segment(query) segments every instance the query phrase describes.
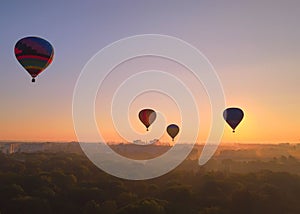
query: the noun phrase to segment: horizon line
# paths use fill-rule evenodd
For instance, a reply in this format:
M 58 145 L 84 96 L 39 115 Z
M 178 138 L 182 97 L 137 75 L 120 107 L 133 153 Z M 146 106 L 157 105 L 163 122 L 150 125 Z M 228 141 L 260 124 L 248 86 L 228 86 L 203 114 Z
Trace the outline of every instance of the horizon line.
M 290 144 L 300 144 L 300 141 L 291 141 L 293 142 L 285 141 L 263 141 L 261 142 L 257 141 L 249 142 L 241 141 L 239 142 L 221 142 L 216 145 L 221 146 L 223 146 L 227 144 L 230 145 L 238 145 L 242 144 L 245 145 L 271 145 Z M 162 142 L 156 143 L 142 144 L 138 144 L 131 142 L 120 142 L 110 141 L 108 142 L 80 142 L 83 143 L 98 143 L 110 145 L 140 145 L 144 146 L 149 145 L 172 146 L 175 144 L 172 142 Z M 48 140 L 42 141 L 43 140 L 38 141 L 30 140 L 0 140 L 0 143 L 27 143 L 76 143 L 81 144 L 77 141 L 46 141 Z M 202 145 L 206 145 L 206 142 L 197 142 L 195 143 L 177 143 L 183 145 L 187 144 Z M 212 144 L 210 145 L 214 146 L 217 144 Z

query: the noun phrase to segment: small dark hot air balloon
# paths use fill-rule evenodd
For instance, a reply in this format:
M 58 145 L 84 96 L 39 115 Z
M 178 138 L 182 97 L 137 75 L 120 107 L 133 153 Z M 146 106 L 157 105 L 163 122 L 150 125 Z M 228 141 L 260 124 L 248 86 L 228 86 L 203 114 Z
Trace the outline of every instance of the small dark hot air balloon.
M 179 127 L 175 124 L 170 124 L 167 128 L 167 132 L 172 139 L 173 142 L 174 140 L 174 139 L 177 135 L 179 132 Z
M 150 109 L 144 109 L 139 112 L 139 118 L 141 122 L 145 125 L 147 132 L 149 127 L 153 122 L 154 122 L 156 118 L 156 114 L 154 110 Z
M 231 107 L 232 108 L 228 108 L 223 112 L 223 116 L 225 120 L 233 130 L 233 134 L 235 132 L 235 128 L 238 126 L 242 119 L 243 119 L 244 115 L 243 111 L 239 108 Z
M 16 57 L 19 62 L 31 76 L 32 78 L 32 82 L 35 82 L 35 78 L 52 62 L 54 53 L 52 45 L 47 41 L 41 38 L 37 37 L 26 37 L 21 39 L 16 43 L 14 51 Z

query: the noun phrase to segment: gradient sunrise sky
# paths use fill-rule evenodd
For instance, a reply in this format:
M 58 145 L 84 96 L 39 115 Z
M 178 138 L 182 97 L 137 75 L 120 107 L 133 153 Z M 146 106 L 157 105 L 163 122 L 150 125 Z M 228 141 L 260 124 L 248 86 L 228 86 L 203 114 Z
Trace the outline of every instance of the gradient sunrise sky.
M 1 2 L 0 12 L 1 16 L 0 23 L 1 30 L 0 37 L 0 98 L 1 102 L 0 121 L 0 140 L 39 141 L 76 141 L 72 118 L 72 100 L 74 87 L 82 69 L 89 59 L 102 48 L 122 38 L 140 34 L 161 34 L 177 37 L 195 46 L 211 61 L 223 85 L 227 106 L 240 106 L 245 112 L 245 117 L 234 136 L 229 127 L 225 126 L 223 142 L 300 142 L 300 94 L 300 1 L 293 0 L 263 0 L 243 1 L 235 0 L 177 1 L 173 0 L 165 1 L 130 1 L 57 1 L 19 1 L 9 0 Z M 15 43 L 21 38 L 32 35 L 39 36 L 48 40 L 54 47 L 54 61 L 37 79 L 36 85 L 31 83 L 31 78 L 16 60 L 13 52 Z M 104 127 L 108 140 L 120 140 L 113 133 L 112 127 Z M 210 127 L 205 125 L 200 130 L 199 141 L 205 140 L 205 133 Z M 133 122 L 139 130 L 145 128 L 131 115 Z M 209 124 L 209 118 L 204 115 L 202 124 Z M 179 120 L 176 111 L 173 112 L 174 122 Z M 153 105 L 164 105 L 161 103 L 153 103 Z

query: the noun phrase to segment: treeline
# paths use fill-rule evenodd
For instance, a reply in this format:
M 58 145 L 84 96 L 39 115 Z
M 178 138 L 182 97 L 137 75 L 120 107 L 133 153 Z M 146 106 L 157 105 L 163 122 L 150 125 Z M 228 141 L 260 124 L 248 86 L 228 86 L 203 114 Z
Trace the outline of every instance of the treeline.
M 268 160 L 259 159 L 259 158 L 248 160 L 240 160 L 236 158 L 226 159 L 211 158 L 205 166 L 207 170 L 221 171 L 233 173 L 242 173 L 242 174 L 254 172 L 259 172 L 265 170 L 270 170 L 274 172 L 288 172 L 292 174 L 296 174 L 300 175 L 300 160 L 290 155 L 288 156 L 273 157 L 272 159 Z
M 291 214 L 300 213 L 300 176 L 284 172 L 274 172 L 266 170 L 254 173 L 238 174 L 227 171 L 214 171 L 197 165 L 197 161 L 186 161 L 175 170 L 159 178 L 143 181 L 131 181 L 119 179 L 109 175 L 95 167 L 85 156 L 68 153 L 41 153 L 25 154 L 17 153 L 12 155 L 0 155 L 0 208 L 1 214 L 12 213 L 41 213 L 45 214 L 56 213 L 78 213 L 125 214 L 129 213 L 140 214 L 147 214 L 182 213 L 187 214 L 191 213 L 200 214 L 233 214 L 237 213 L 246 214 L 254 213 Z

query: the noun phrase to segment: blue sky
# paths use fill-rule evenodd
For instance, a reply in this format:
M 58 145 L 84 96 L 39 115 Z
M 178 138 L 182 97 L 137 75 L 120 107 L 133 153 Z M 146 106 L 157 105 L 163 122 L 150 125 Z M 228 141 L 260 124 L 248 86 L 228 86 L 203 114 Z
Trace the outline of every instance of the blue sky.
M 62 140 L 74 138 L 71 109 L 73 90 L 81 70 L 89 59 L 103 47 L 122 38 L 139 34 L 163 34 L 178 37 L 195 46 L 211 61 L 222 81 L 228 104 L 245 106 L 252 117 L 248 126 L 256 126 L 243 137 L 249 141 L 280 141 L 284 140 L 297 141 L 300 137 L 296 130 L 299 126 L 300 90 L 300 61 L 300 29 L 299 25 L 300 1 L 273 1 L 269 0 L 241 1 L 234 0 L 222 1 L 97 1 L 13 1 L 1 1 L 0 12 L 1 16 L 0 53 L 1 74 L 0 87 L 1 110 L 0 115 L 0 139 L 49 140 Z M 53 63 L 39 76 L 35 85 L 31 85 L 29 76 L 18 63 L 14 57 L 13 48 L 18 39 L 30 35 L 40 36 L 51 42 L 54 47 L 55 54 Z M 271 129 L 266 120 L 273 121 Z M 281 129 L 284 133 L 276 134 Z M 280 121 L 276 124 L 276 118 Z M 264 130 L 267 134 L 259 131 Z

